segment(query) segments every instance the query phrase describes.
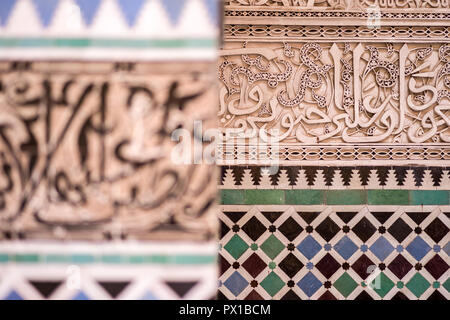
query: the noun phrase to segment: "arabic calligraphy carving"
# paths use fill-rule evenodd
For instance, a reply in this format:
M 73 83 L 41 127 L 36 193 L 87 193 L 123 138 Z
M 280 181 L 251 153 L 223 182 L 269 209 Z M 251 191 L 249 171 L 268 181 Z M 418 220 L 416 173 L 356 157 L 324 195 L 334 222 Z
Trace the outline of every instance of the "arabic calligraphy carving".
M 270 129 L 276 128 L 280 130 L 274 141 L 285 143 L 386 143 L 416 144 L 425 143 L 450 143 L 450 46 L 446 44 L 393 44 L 333 43 L 323 44 L 308 42 L 304 43 L 252 43 L 238 49 L 235 44 L 228 44 L 222 52 L 223 57 L 219 69 L 221 83 L 219 116 L 222 128 L 245 133 L 249 137 L 256 132 L 270 135 Z
M 185 237 L 196 238 L 210 237 L 214 234 L 215 168 L 208 165 L 175 165 L 170 159 L 170 153 L 176 142 L 171 140 L 171 133 L 175 127 L 193 131 L 193 119 L 203 120 L 203 127 L 214 127 L 214 111 L 209 102 L 214 100 L 213 77 L 204 67 L 184 66 L 192 71 L 177 75 L 166 70 L 180 70 L 166 65 L 164 73 L 148 71 L 158 68 L 152 66 L 142 71 L 133 71 L 133 65 L 118 65 L 115 71 L 95 73 L 95 66 L 83 64 L 77 66 L 90 72 L 71 73 L 72 64 L 67 64 L 67 70 L 60 70 L 49 63 L 46 73 L 34 70 L 28 65 L 24 68 L 17 68 L 0 73 L 0 204 L 1 229 L 23 231 L 30 237 L 61 230 L 71 238 L 98 237 L 116 232 L 123 236 L 148 238 L 163 230 L 167 239 L 176 232 L 176 240 Z M 82 232 L 96 227 L 99 232 Z

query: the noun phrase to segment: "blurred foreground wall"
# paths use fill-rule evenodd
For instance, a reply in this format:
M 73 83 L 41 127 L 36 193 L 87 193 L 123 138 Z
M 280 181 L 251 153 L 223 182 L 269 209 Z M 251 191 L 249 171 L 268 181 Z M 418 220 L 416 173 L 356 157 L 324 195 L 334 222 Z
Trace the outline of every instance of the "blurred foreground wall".
M 217 182 L 214 166 L 201 160 L 194 165 L 189 150 L 177 150 L 180 139 L 187 143 L 185 149 L 202 144 L 202 132 L 195 129 L 199 122 L 203 131 L 216 126 L 215 60 L 219 25 L 218 0 L 1 0 L 0 8 L 0 299 L 207 299 L 216 296 L 217 284 L 216 244 L 217 208 L 215 203 Z

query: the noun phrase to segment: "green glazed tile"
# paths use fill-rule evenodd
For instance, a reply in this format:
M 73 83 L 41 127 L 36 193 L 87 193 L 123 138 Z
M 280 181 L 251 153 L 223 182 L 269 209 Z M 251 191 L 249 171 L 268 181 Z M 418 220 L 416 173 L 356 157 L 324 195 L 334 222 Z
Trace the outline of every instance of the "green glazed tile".
M 282 289 L 285 284 L 282 280 L 275 272 L 271 272 L 260 284 L 269 294 L 269 295 L 273 297 L 276 294 Z
M 344 297 L 348 297 L 355 289 L 358 285 L 351 277 L 346 271 L 340 278 L 335 281 L 333 285 Z
M 129 263 L 134 264 L 139 264 L 144 263 L 144 257 L 141 255 L 131 255 L 129 258 Z
M 447 279 L 442 285 L 450 294 L 450 278 L 447 278 Z
M 225 250 L 229 252 L 231 256 L 237 260 L 249 247 L 248 245 L 242 238 L 235 234 L 230 240 L 224 247 Z
M 21 263 L 34 263 L 39 262 L 40 258 L 37 254 L 16 254 L 14 258 L 15 261 Z
M 180 255 L 174 257 L 174 261 L 176 264 L 183 265 L 189 265 L 196 264 L 194 265 L 203 264 L 212 264 L 216 263 L 217 258 L 213 255 L 198 255 L 194 256 L 190 255 Z
M 243 190 L 238 190 L 224 189 L 220 191 L 220 203 L 224 205 L 233 205 L 244 204 L 244 194 Z
M 409 190 L 368 190 L 368 203 L 372 205 L 409 205 Z
M 445 190 L 413 190 L 410 191 L 411 203 L 413 205 L 449 205 L 449 192 Z
M 367 200 L 366 199 L 366 190 L 330 190 L 326 192 L 326 203 L 329 205 L 351 205 L 366 204 Z
M 376 277 L 370 285 L 373 290 L 382 298 L 395 286 L 394 282 L 392 281 L 382 272 Z
M 61 255 L 46 255 L 44 259 L 46 263 L 66 263 L 70 262 L 70 258 L 69 256 Z
M 82 263 L 92 263 L 96 261 L 96 257 L 92 256 L 94 255 L 75 254 L 77 255 L 72 255 L 70 259 L 72 264 L 73 263 L 75 264 Z
M 143 255 L 142 258 L 143 259 L 143 263 L 146 263 L 151 264 L 149 263 L 163 264 L 167 263 L 167 256 L 161 255 Z
M 416 273 L 406 285 L 407 288 L 418 298 L 430 287 L 430 283 L 419 273 Z
M 0 263 L 8 262 L 9 260 L 9 255 L 5 254 L 0 254 Z
M 311 190 L 305 189 L 307 190 L 286 190 L 285 195 L 286 199 L 285 200 L 286 204 L 295 205 L 319 205 L 324 204 L 324 191 L 320 190 Z
M 270 258 L 273 260 L 285 247 L 282 242 L 278 239 L 272 234 L 268 238 L 260 247 L 263 252 Z
M 126 262 L 125 259 L 125 257 L 123 257 L 120 255 L 103 255 L 101 258 L 102 263 L 121 263 Z
M 250 205 L 256 204 L 259 205 L 273 205 L 280 204 L 278 205 L 284 204 L 285 197 L 284 190 L 245 190 L 245 204 Z

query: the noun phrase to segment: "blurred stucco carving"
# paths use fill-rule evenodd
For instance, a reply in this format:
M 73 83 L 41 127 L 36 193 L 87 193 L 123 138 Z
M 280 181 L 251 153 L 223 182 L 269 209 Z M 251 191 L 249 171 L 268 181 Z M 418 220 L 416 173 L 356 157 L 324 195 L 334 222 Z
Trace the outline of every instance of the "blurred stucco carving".
M 193 131 L 194 120 L 203 121 L 205 126 L 214 126 L 214 78 L 210 76 L 207 64 L 185 65 L 164 64 L 156 66 L 151 64 L 127 65 L 132 71 L 116 70 L 122 65 L 106 64 L 102 67 L 86 64 L 81 65 L 90 70 L 86 74 L 71 71 L 73 65 L 61 64 L 34 63 L 30 69 L 17 71 L 5 62 L 2 74 L 1 115 L 0 135 L 2 140 L 2 227 L 31 231 L 53 230 L 58 227 L 75 230 L 93 228 L 99 231 L 90 236 L 102 239 L 101 230 L 115 232 L 114 228 L 121 228 L 121 233 L 145 236 L 152 230 L 162 231 L 161 226 L 167 223 L 168 232 L 175 232 L 171 237 L 180 238 L 179 232 L 198 237 L 211 237 L 214 233 L 215 169 L 210 165 L 175 165 L 171 158 L 172 148 L 178 143 L 171 140 L 171 132 L 177 128 Z M 179 67 L 185 72 L 178 74 Z M 57 72 L 49 74 L 51 68 Z

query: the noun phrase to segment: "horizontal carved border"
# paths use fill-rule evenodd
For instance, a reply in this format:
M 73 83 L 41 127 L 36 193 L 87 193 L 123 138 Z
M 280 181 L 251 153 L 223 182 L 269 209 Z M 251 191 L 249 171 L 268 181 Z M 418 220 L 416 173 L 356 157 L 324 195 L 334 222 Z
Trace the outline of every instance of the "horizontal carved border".
M 281 145 L 277 147 L 270 146 L 262 148 L 257 146 L 248 146 L 243 145 L 229 146 L 224 145 L 218 147 L 217 162 L 222 165 L 231 165 L 242 164 L 247 165 L 256 164 L 285 163 L 294 164 L 311 163 L 316 161 L 323 165 L 330 163 L 335 163 L 350 165 L 366 165 L 369 163 L 376 163 L 383 162 L 383 164 L 402 163 L 422 163 L 442 165 L 448 165 L 450 158 L 450 145 L 423 145 L 419 146 L 415 145 L 410 146 L 406 145 L 360 145 L 335 146 L 331 145 L 320 146 L 318 145 L 299 145 Z
M 450 2 L 447 0 L 403 0 L 397 1 L 375 0 L 354 0 L 350 1 L 340 0 L 225 0 L 224 3 L 227 8 L 270 8 L 284 10 L 296 10 L 300 9 L 305 10 L 352 10 L 361 11 L 370 8 L 378 8 L 381 10 L 401 10 L 420 11 L 446 9 L 450 7 Z
M 444 26 L 428 27 L 410 27 L 406 26 L 400 27 L 391 27 L 369 28 L 366 26 L 310 26 L 280 25 L 262 24 L 252 25 L 228 24 L 224 26 L 224 37 L 226 41 L 259 40 L 276 40 L 291 41 L 300 39 L 304 39 L 320 41 L 327 41 L 331 40 L 338 41 L 356 41 L 369 40 L 374 42 L 379 41 L 396 41 L 400 40 L 405 41 L 447 41 L 450 36 L 450 27 Z
M 225 17 L 260 17 L 269 18 L 273 17 L 280 18 L 294 18 L 292 17 L 301 18 L 345 18 L 368 19 L 372 17 L 372 13 L 360 11 L 321 11 L 313 10 L 315 11 L 307 10 L 272 10 L 256 8 L 246 9 L 237 9 L 225 8 Z M 431 20 L 437 19 L 438 20 L 442 20 L 442 23 L 446 23 L 444 19 L 448 19 L 450 15 L 449 10 L 441 10 L 443 11 L 436 10 L 425 12 L 415 12 L 402 10 L 400 11 L 394 11 L 388 12 L 384 11 L 380 12 L 380 16 L 381 20 L 385 19 L 402 20 L 410 19 Z M 298 24 L 304 24 L 304 21 L 298 21 Z

